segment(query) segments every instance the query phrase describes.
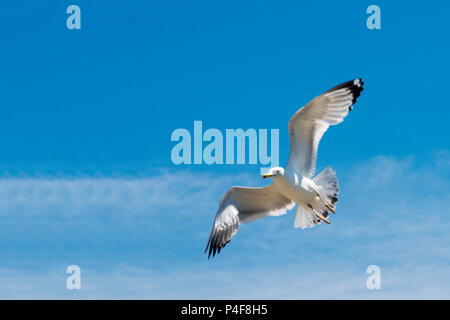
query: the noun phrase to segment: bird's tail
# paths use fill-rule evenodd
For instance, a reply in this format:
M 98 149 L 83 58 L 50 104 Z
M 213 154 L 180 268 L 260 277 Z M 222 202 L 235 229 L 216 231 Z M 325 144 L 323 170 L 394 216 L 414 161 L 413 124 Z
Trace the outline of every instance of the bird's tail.
M 307 204 L 302 203 L 298 203 L 295 220 L 294 221 L 294 227 L 297 228 L 303 228 L 301 229 L 313 227 L 317 224 L 321 223 L 321 219 L 314 213 L 313 209 L 307 206 Z M 326 218 L 328 216 L 328 212 L 324 211 L 323 213 Z
M 317 196 L 309 205 L 305 203 L 299 203 L 297 209 L 296 215 L 293 227 L 305 229 L 304 228 L 312 227 L 322 222 L 322 221 L 314 211 L 314 210 L 327 219 L 329 215 L 327 209 L 323 203 Z M 339 191 L 338 182 L 335 171 L 331 167 L 327 167 L 313 179 L 315 183 L 319 188 L 322 196 L 334 207 L 338 200 L 337 196 Z
M 328 202 L 334 206 L 338 200 L 337 196 L 339 191 L 338 180 L 336 176 L 336 172 L 330 167 L 327 167 L 314 178 L 313 180 L 317 186 L 319 186 L 322 194 Z

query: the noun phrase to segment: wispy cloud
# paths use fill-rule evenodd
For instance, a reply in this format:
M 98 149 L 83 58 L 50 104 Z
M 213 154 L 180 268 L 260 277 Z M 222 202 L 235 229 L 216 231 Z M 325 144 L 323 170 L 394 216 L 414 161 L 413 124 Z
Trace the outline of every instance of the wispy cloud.
M 9 242 L 9 238 L 0 239 L 2 248 L 20 248 L 32 263 L 44 256 L 53 255 L 53 259 L 41 264 L 39 270 L 27 269 L 6 261 L 20 257 L 8 252 L 2 261 L 3 267 L 0 271 L 0 297 L 87 298 L 357 298 L 450 298 L 450 281 L 445 276 L 450 270 L 450 225 L 447 206 L 450 199 L 450 153 L 443 150 L 427 163 L 417 163 L 413 156 L 403 158 L 380 156 L 338 172 L 342 191 L 336 216 L 332 216 L 332 223 L 307 230 L 293 229 L 293 214 L 260 220 L 242 227 L 230 245 L 213 261 L 208 261 L 201 253 L 219 200 L 225 190 L 232 184 L 251 184 L 258 180 L 246 175 L 234 177 L 179 171 L 151 177 L 131 178 L 86 177 L 78 178 L 7 178 L 0 180 L 0 214 L 5 222 L 0 227 L 7 236 L 11 230 L 42 228 L 52 223 L 64 227 L 69 234 L 47 228 L 45 236 L 50 240 L 44 244 L 46 255 L 35 255 L 33 250 L 41 251 L 40 244 L 34 247 L 29 244 L 45 234 L 25 236 L 21 242 Z M 84 254 L 60 254 L 66 247 L 57 245 L 61 241 L 71 243 L 70 230 L 79 218 L 95 227 L 82 239 L 90 248 L 81 247 Z M 83 289 L 79 292 L 68 291 L 64 286 L 66 261 L 83 264 Z M 378 264 L 382 271 L 382 290 L 370 291 L 365 287 L 366 269 L 369 264 Z M 112 248 L 102 247 L 104 241 L 111 241 Z
M 163 173 L 156 176 L 136 178 L 84 177 L 66 177 L 20 178 L 12 177 L 0 179 L 0 215 L 43 216 L 55 213 L 62 216 L 97 214 L 107 211 L 114 214 L 138 215 L 152 213 L 157 213 L 163 210 L 176 208 L 178 213 L 185 213 L 191 210 L 193 206 L 205 206 L 215 193 L 231 182 L 231 178 L 227 176 L 204 174 L 197 174 L 187 171 L 178 171 L 174 173 Z

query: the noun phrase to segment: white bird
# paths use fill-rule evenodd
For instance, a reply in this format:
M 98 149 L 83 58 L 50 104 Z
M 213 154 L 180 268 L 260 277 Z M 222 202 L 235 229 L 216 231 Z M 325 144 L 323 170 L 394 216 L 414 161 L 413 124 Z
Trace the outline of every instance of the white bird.
M 206 246 L 205 253 L 209 250 L 208 258 L 220 252 L 236 233 L 240 225 L 268 216 L 276 216 L 284 214 L 298 203 L 293 227 L 302 228 L 312 227 L 323 221 L 329 224 L 328 211 L 335 213 L 338 191 L 338 180 L 334 171 L 329 166 L 313 178 L 316 168 L 316 161 L 319 142 L 330 125 L 335 125 L 343 121 L 353 106 L 363 89 L 364 82 L 359 78 L 336 86 L 311 101 L 305 106 L 296 112 L 289 122 L 290 151 L 287 168 L 275 167 L 270 169 L 268 173 L 263 175 L 263 178 L 273 178 L 273 185 L 261 188 L 254 188 L 233 186 L 225 194 L 221 200 L 214 220 L 213 227 Z

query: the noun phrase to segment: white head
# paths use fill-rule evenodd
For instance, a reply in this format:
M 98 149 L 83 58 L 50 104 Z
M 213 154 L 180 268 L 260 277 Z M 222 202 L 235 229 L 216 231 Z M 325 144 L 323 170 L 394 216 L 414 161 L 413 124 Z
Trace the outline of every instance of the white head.
M 277 177 L 284 176 L 285 172 L 284 168 L 278 167 L 273 167 L 275 168 L 271 168 L 266 174 L 262 175 L 263 178 L 267 178 L 271 177 L 272 178 Z

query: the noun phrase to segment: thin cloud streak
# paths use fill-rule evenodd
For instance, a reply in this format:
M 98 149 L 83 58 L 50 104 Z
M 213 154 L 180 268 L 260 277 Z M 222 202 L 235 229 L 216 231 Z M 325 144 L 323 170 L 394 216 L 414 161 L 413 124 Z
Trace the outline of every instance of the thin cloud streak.
M 233 179 L 241 178 L 246 179 L 245 175 L 234 177 L 205 174 L 197 174 L 187 171 L 178 171 L 174 173 L 164 173 L 157 176 L 140 178 L 77 177 L 73 178 L 19 178 L 13 177 L 0 179 L 0 216 L 20 216 L 25 217 L 44 216 L 55 213 L 63 217 L 101 213 L 106 211 L 110 214 L 120 215 L 124 214 L 129 215 L 156 214 L 162 210 L 175 209 L 181 214 L 186 213 L 198 206 L 211 205 L 209 201 L 214 198 L 214 206 L 218 203 L 216 194 L 225 190 L 231 184 Z

